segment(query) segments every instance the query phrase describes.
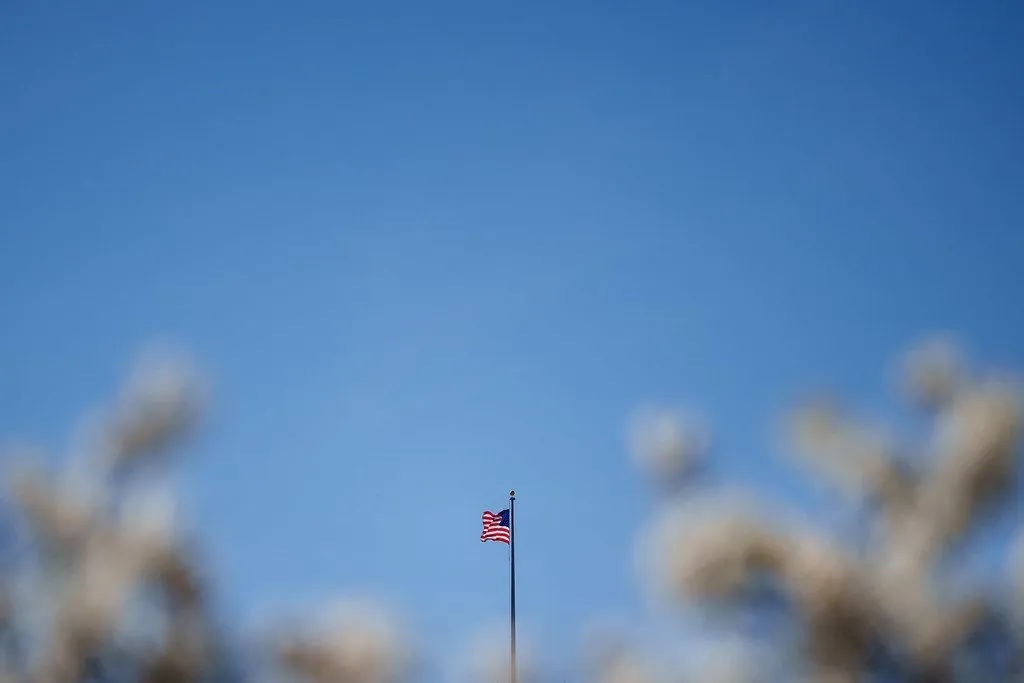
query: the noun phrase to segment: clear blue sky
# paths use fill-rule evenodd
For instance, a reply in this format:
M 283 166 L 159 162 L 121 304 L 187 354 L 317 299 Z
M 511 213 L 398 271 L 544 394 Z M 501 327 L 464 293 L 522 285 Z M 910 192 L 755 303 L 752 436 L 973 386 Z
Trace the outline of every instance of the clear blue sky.
M 1024 367 L 1024 203 L 1024 14 L 1016 3 L 803 1 L 625 2 L 18 2 L 0 2 L 0 434 L 61 446 L 80 411 L 110 394 L 133 351 L 151 339 L 172 339 L 190 348 L 215 377 L 217 398 L 210 428 L 188 465 L 187 490 L 230 614 L 245 616 L 280 601 L 363 587 L 402 603 L 442 655 L 506 611 L 506 554 L 478 541 L 480 511 L 501 508 L 508 487 L 519 489 L 519 608 L 523 627 L 553 648 L 567 646 L 591 614 L 636 615 L 641 610 L 629 562 L 635 531 L 651 504 L 624 451 L 623 419 L 636 404 L 657 401 L 699 406 L 717 425 L 720 474 L 732 483 L 757 483 L 770 495 L 816 504 L 796 477 L 773 461 L 772 421 L 797 391 L 822 385 L 840 389 L 869 409 L 888 409 L 887 362 L 922 333 L 937 329 L 958 332 L 984 360 Z

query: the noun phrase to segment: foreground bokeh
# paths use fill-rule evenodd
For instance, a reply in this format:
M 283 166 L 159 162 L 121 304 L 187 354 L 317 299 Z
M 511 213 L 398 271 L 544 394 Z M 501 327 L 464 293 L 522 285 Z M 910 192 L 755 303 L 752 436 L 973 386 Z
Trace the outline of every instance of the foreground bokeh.
M 1024 680 L 1021 608 L 1024 604 L 1024 542 L 1000 544 L 994 551 L 1005 554 L 1005 581 L 981 581 L 961 567 L 971 537 L 998 515 L 1019 516 L 1019 393 L 1010 376 L 973 369 L 949 342 L 935 341 L 910 351 L 901 380 L 910 404 L 930 421 L 924 443 L 907 442 L 879 426 L 859 422 L 835 401 L 817 401 L 794 412 L 785 427 L 796 461 L 858 507 L 858 533 L 839 536 L 758 501 L 755 490 L 741 494 L 718 489 L 702 479 L 714 458 L 706 422 L 672 409 L 644 409 L 629 422 L 629 445 L 636 463 L 649 475 L 660 510 L 640 534 L 639 558 L 648 589 L 665 604 L 698 605 L 733 616 L 756 615 L 772 623 L 765 633 L 740 632 L 765 662 L 732 653 L 695 671 L 679 671 L 609 632 L 581 648 L 580 676 L 603 683 L 658 683 L 678 680 L 713 681 L 810 680 L 839 683 L 868 680 L 931 682 Z M 399 618 L 370 599 L 332 601 L 320 612 L 272 624 L 250 644 L 224 631 L 193 539 L 185 537 L 161 481 L 173 469 L 176 446 L 200 428 L 208 394 L 201 374 L 184 357 L 160 352 L 142 357 L 111 406 L 88 418 L 74 450 L 51 472 L 28 448 L 13 454 L 8 479 L 11 503 L 2 602 L 3 681 L 53 683 L 104 681 L 306 680 L 316 683 L 389 683 L 421 677 L 430 653 L 418 653 Z M 470 669 L 481 683 L 508 680 L 507 655 L 498 639 L 483 639 Z M 532 665 L 522 667 L 523 680 L 546 680 Z

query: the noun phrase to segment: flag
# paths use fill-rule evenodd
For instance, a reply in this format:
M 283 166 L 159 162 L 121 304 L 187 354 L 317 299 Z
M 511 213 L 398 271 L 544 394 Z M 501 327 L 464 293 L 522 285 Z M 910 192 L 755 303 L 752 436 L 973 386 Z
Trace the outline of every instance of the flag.
M 509 520 L 510 516 L 510 511 L 506 509 L 497 513 L 486 511 L 482 515 L 483 525 L 483 530 L 480 539 L 483 542 L 489 540 L 510 544 L 511 533 Z

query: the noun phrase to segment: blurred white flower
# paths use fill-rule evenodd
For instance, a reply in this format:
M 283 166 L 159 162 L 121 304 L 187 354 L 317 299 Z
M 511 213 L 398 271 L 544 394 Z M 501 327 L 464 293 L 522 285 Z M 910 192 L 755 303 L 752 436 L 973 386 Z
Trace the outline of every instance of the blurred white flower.
M 109 462 L 115 465 L 129 461 L 141 454 L 161 450 L 189 433 L 200 417 L 206 394 L 205 385 L 196 368 L 182 356 L 169 353 L 151 353 L 143 356 L 131 373 L 122 391 L 121 397 L 104 433 L 106 457 Z
M 1020 412 L 1019 397 L 1009 387 L 996 383 L 986 383 L 960 395 L 941 416 L 937 426 L 936 449 L 946 459 L 957 461 L 966 469 L 981 468 L 989 461 L 997 461 L 1005 465 L 1012 455 L 1020 429 Z
M 674 410 L 645 409 L 638 412 L 632 419 L 629 426 L 629 441 L 631 454 L 639 466 L 659 483 L 674 484 L 691 472 L 707 452 L 710 445 L 710 431 L 701 420 Z
M 13 496 L 40 540 L 63 555 L 84 541 L 96 524 L 101 510 L 102 501 L 97 490 L 57 484 L 32 465 L 26 463 L 16 467 L 11 473 Z
M 172 559 L 177 552 L 181 538 L 177 500 L 172 489 L 166 486 L 154 485 L 134 485 L 127 488 L 123 493 L 114 527 L 120 535 L 122 540 L 139 558 L 147 573 L 159 573 Z
M 840 601 L 849 593 L 857 593 L 856 599 L 865 603 L 869 598 L 862 583 L 858 568 L 852 559 L 836 544 L 823 537 L 805 535 L 792 538 L 789 553 L 783 567 L 782 577 L 786 582 L 789 592 L 794 596 L 807 612 L 822 612 L 828 610 L 835 602 Z
M 172 537 L 179 533 L 181 521 L 179 498 L 172 484 L 166 478 L 147 481 L 134 481 L 121 489 L 115 515 L 123 529 L 140 534 L 148 534 L 153 536 Z
M 316 683 L 392 683 L 403 677 L 411 664 L 411 653 L 409 643 L 393 617 L 381 606 L 365 600 L 346 600 L 332 605 L 313 633 L 286 636 L 278 648 L 281 661 L 286 667 Z
M 999 384 L 986 384 L 961 393 L 940 415 L 936 428 L 934 449 L 937 455 L 935 466 L 923 483 L 919 504 L 920 519 L 928 525 L 921 531 L 928 534 L 931 546 L 937 547 L 961 534 L 981 507 L 1009 491 L 1017 461 L 1017 446 L 1020 430 L 1020 413 L 1018 396 Z
M 75 572 L 66 586 L 57 615 L 57 629 L 63 633 L 63 641 L 75 644 L 80 656 L 103 643 L 115 629 L 123 613 L 129 598 L 135 589 L 142 570 L 141 557 L 133 552 L 114 531 L 102 528 L 90 536 Z
M 912 483 L 901 470 L 895 458 L 896 449 L 893 440 L 881 428 L 852 422 L 842 414 L 834 402 L 817 400 L 790 414 L 786 425 L 789 444 L 799 463 L 822 475 L 832 484 L 861 501 L 867 497 L 882 505 L 885 512 L 892 514 L 902 513 L 909 504 L 912 496 Z
M 750 503 L 742 500 L 731 501 L 727 498 L 719 501 L 691 501 L 671 506 L 641 535 L 638 547 L 641 568 L 655 589 L 671 599 L 732 598 L 758 572 L 780 572 L 791 549 L 789 540 Z
M 906 395 L 915 403 L 929 409 L 940 408 L 954 398 L 966 381 L 966 372 L 963 360 L 956 344 L 949 337 L 937 337 L 920 344 L 909 351 L 904 357 L 901 369 L 901 384 Z

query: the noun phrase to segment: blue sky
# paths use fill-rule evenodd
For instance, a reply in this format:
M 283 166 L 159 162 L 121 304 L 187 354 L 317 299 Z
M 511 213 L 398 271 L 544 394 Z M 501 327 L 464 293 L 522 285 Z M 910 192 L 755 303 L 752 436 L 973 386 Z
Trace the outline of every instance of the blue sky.
M 170 339 L 190 349 L 213 374 L 217 397 L 208 432 L 187 461 L 186 493 L 229 612 L 241 618 L 286 601 L 364 588 L 402 604 L 433 648 L 445 653 L 506 613 L 506 554 L 477 540 L 482 509 L 501 509 L 508 487 L 518 489 L 519 612 L 523 627 L 553 651 L 568 646 L 590 616 L 642 613 L 629 559 L 636 531 L 652 505 L 625 454 L 623 420 L 638 403 L 695 405 L 715 422 L 719 476 L 827 514 L 829 508 L 773 457 L 772 421 L 799 391 L 824 386 L 840 390 L 870 412 L 892 409 L 887 364 L 906 345 L 932 330 L 952 330 L 985 362 L 1024 365 L 1024 312 L 1020 304 L 1024 227 L 1024 13 L 1011 2 L 758 2 L 0 3 L 0 434 L 61 448 L 80 412 L 110 394 L 134 351 L 151 340 Z

